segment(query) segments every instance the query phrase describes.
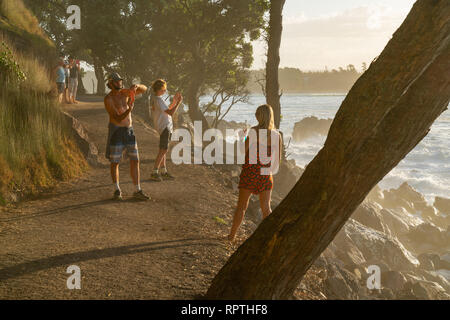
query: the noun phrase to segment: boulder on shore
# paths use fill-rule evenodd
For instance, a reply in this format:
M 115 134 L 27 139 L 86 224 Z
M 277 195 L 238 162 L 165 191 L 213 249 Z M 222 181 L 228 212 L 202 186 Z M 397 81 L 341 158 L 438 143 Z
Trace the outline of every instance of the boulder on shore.
M 354 245 L 362 254 L 365 260 L 371 264 L 379 265 L 381 262 L 385 263 L 390 270 L 396 270 L 400 271 L 409 270 L 415 270 L 420 263 L 398 240 L 397 238 L 389 236 L 381 232 L 365 226 L 353 219 L 349 219 L 348 221 L 339 233 L 333 242 L 335 243 L 338 248 L 348 248 Z
M 434 206 L 436 208 L 442 213 L 447 214 L 445 215 L 450 216 L 450 199 L 441 197 L 435 197 Z
M 424 218 L 432 219 L 436 216 L 435 210 L 432 206 L 428 205 L 423 195 L 417 191 L 406 182 L 404 182 L 396 189 L 391 189 L 388 191 L 384 191 L 384 200 L 382 206 L 387 209 L 394 209 L 403 208 L 407 210 L 411 215 L 420 214 Z
M 412 242 L 416 244 L 418 248 L 422 245 L 427 244 L 433 246 L 438 251 L 450 247 L 450 230 L 442 230 L 438 227 L 428 222 L 425 222 L 411 229 L 407 236 Z
M 300 121 L 295 123 L 293 132 L 292 136 L 294 141 L 301 141 L 315 135 L 322 135 L 326 136 L 330 128 L 333 119 L 319 119 L 315 116 L 311 116 L 303 119 Z

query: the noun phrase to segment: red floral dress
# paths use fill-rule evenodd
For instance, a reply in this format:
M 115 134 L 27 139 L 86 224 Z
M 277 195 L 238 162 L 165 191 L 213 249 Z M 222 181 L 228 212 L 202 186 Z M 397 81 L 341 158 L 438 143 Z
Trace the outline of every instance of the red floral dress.
M 240 175 L 240 179 L 238 187 L 239 188 L 250 190 L 254 194 L 258 194 L 264 191 L 273 190 L 273 178 L 272 174 L 266 175 L 261 174 L 261 168 L 269 168 L 271 165 L 271 161 L 267 164 L 262 164 L 260 160 L 259 140 L 259 136 L 258 134 L 257 145 L 257 163 L 253 164 L 249 163 L 249 149 L 245 156 L 245 164 L 242 165 L 242 170 Z M 271 158 L 271 149 L 270 144 L 267 148 L 267 156 Z

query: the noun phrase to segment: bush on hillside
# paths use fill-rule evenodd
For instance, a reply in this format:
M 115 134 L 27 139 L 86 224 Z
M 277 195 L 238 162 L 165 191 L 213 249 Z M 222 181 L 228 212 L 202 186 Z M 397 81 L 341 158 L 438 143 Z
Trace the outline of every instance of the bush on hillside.
M 64 180 L 80 174 L 87 166 L 85 161 L 74 142 L 71 131 L 63 117 L 56 100 L 47 93 L 53 88 L 47 70 L 37 59 L 19 54 L 8 45 L 4 38 L 0 47 L 0 100 L 0 174 L 2 178 L 0 182 L 0 204 L 4 204 L 7 198 L 13 199 L 10 194 L 20 195 L 34 193 L 43 188 L 51 186 L 57 179 Z

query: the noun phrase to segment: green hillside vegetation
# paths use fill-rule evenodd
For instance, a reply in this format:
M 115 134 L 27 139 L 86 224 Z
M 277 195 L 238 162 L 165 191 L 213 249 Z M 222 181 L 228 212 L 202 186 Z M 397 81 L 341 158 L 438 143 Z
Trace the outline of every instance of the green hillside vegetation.
M 64 180 L 80 174 L 87 166 L 71 135 L 71 130 L 66 123 L 53 94 L 54 90 L 47 64 L 36 53 L 46 51 L 51 53 L 53 46 L 40 29 L 37 21 L 19 0 L 2 0 L 0 8 L 0 85 L 0 177 L 0 204 L 5 204 L 8 200 L 34 193 L 44 188 L 52 186 L 56 180 Z M 31 46 L 24 52 L 20 49 L 25 42 Z M 50 55 L 46 55 L 44 60 L 50 64 Z M 15 45 L 19 42 L 19 48 Z M 38 46 L 32 47 L 33 43 Z
M 41 28 L 37 19 L 25 6 L 21 0 L 0 0 L 0 32 L 14 43 L 15 48 L 22 53 L 29 53 L 44 59 L 48 63 L 57 57 L 57 55 L 54 43 L 47 37 Z

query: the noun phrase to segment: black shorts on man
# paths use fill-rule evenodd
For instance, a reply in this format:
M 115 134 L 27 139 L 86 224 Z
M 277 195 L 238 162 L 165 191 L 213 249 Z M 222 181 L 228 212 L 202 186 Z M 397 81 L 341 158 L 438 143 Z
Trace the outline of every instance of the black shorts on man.
M 165 128 L 162 132 L 160 136 L 160 141 L 159 148 L 163 150 L 167 150 L 169 145 L 169 142 L 171 138 L 172 133 L 167 129 L 169 128 Z

